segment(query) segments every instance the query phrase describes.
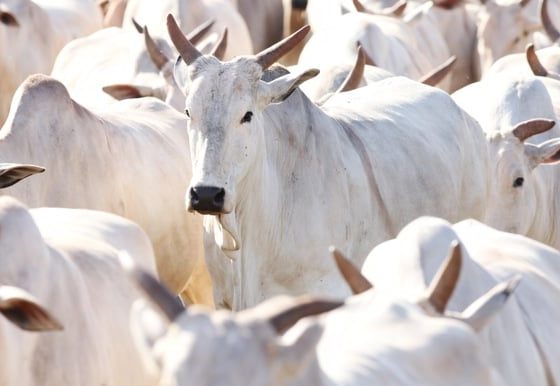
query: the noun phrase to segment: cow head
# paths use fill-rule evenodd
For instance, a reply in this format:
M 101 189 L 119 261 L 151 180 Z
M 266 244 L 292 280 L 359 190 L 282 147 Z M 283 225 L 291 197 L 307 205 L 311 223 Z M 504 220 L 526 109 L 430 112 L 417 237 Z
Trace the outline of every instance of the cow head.
M 544 119 L 533 119 L 518 124 L 508 131 L 488 133 L 488 140 L 492 167 L 494 168 L 492 186 L 486 221 L 490 225 L 502 230 L 515 233 L 525 233 L 528 229 L 519 229 L 522 224 L 527 223 L 526 218 L 530 218 L 536 210 L 537 200 L 532 172 L 538 165 L 557 163 L 560 159 L 560 138 L 553 138 L 537 144 L 527 142 L 530 137 L 549 131 L 554 125 L 556 121 Z
M 528 0 L 523 0 L 506 5 L 497 3 L 493 0 L 485 1 L 478 14 L 478 42 L 477 49 L 479 58 L 478 69 L 478 78 L 498 59 L 508 54 L 519 52 L 523 52 L 526 45 L 532 41 L 532 33 L 541 29 L 540 20 L 532 16 L 526 7 Z
M 269 385 L 295 378 L 313 358 L 315 346 L 321 334 L 321 327 L 313 325 L 287 340 L 281 335 L 303 317 L 315 315 L 341 306 L 342 302 L 307 298 L 278 298 L 270 300 L 255 308 L 234 314 L 226 311 L 211 312 L 193 307 L 184 310 L 177 302 L 176 298 L 153 277 L 135 266 L 129 256 L 120 255 L 121 262 L 134 281 L 145 293 L 160 312 L 155 311 L 142 301 L 135 303 L 132 313 L 131 325 L 134 338 L 147 366 L 160 377 L 160 383 L 179 386 L 192 384 L 210 386 L 227 384 L 233 386 Z
M 309 30 L 307 26 L 282 41 L 254 56 L 239 57 L 224 63 L 211 56 L 203 56 L 180 31 L 173 17 L 169 15 L 168 26 L 170 35 L 184 62 L 179 64 L 175 70 L 175 79 L 182 90 L 188 83 L 189 89 L 186 100 L 185 112 L 188 118 L 188 131 L 193 169 L 193 174 L 187 200 L 189 209 L 204 214 L 220 215 L 230 213 L 235 209 L 239 185 L 252 169 L 257 170 L 263 167 L 264 159 L 258 159 L 264 147 L 264 128 L 262 124 L 263 111 L 269 104 L 282 102 L 297 88 L 300 83 L 317 75 L 319 71 L 314 69 L 295 74 L 287 74 L 279 77 L 268 83 L 261 79 L 265 70 L 284 54 L 303 39 Z

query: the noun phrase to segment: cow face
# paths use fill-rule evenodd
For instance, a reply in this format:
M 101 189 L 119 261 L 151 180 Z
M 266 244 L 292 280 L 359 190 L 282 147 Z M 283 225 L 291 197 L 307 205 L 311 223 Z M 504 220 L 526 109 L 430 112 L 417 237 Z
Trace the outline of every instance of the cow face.
M 525 6 L 528 1 L 523 1 L 506 5 L 498 4 L 492 0 L 488 0 L 481 8 L 478 15 L 478 42 L 477 49 L 479 58 L 478 73 L 478 78 L 498 59 L 508 54 L 519 52 L 523 52 L 527 44 L 531 42 L 533 32 L 540 30 L 540 20 L 529 17 L 529 12 L 526 12 Z
M 291 48 L 301 41 L 310 29 L 306 27 L 254 57 L 239 57 L 225 64 L 211 56 L 203 56 L 181 32 L 171 14 L 168 18 L 168 26 L 171 39 L 181 55 L 184 62 L 175 70 L 177 84 L 184 90 L 184 85 L 189 84 L 189 91 L 186 100 L 185 113 L 189 119 L 188 128 L 193 174 L 188 195 L 188 209 L 205 214 L 219 215 L 233 212 L 239 197 L 244 193 L 250 194 L 251 186 L 243 183 L 249 173 L 262 174 L 266 163 L 263 118 L 263 111 L 269 104 L 283 101 L 304 81 L 318 74 L 318 70 L 309 70 L 299 74 L 286 74 L 267 83 L 261 79 L 265 70 Z
M 529 229 L 520 229 L 523 223 L 526 227 L 531 225 L 526 219 L 532 217 L 537 210 L 537 202 L 543 197 L 537 197 L 536 188 L 537 181 L 533 178 L 533 169 L 542 164 L 551 164 L 560 161 L 560 138 L 552 139 L 536 145 L 524 142 L 528 137 L 514 130 L 510 132 L 490 134 L 488 139 L 493 176 L 491 183 L 491 189 L 486 221 L 490 225 L 504 231 L 525 234 Z M 538 120 L 524 122 L 525 124 L 538 121 Z M 552 125 L 548 125 L 545 130 L 551 129 Z M 520 128 L 523 123 L 515 127 Z

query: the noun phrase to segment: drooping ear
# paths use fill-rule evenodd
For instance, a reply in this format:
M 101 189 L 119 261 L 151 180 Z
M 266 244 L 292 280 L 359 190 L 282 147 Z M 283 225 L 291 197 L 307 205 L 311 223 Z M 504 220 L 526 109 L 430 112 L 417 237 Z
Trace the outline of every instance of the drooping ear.
M 130 84 L 117 84 L 113 85 L 109 85 L 102 88 L 103 91 L 118 100 L 131 99 L 152 96 L 155 94 L 154 89 L 146 86 L 138 86 Z
M 529 158 L 534 168 L 540 164 L 551 164 L 556 163 L 560 161 L 560 138 L 554 138 L 537 145 L 526 143 L 524 145 L 525 153 Z
M 25 291 L 19 288 L 8 286 L 0 286 L 0 313 L 21 329 L 29 331 L 45 331 L 62 330 L 63 326 L 43 308 L 35 298 Z
M 448 315 L 451 317 L 463 321 L 473 328 L 474 330 L 479 331 L 487 325 L 492 319 L 503 307 L 521 280 L 521 275 L 517 275 L 510 280 L 498 284 L 474 302 L 461 313 L 454 315 Z
M 156 343 L 164 337 L 167 331 L 169 324 L 160 314 L 151 308 L 144 300 L 140 299 L 133 304 L 130 315 L 130 328 L 135 345 L 140 355 L 145 366 L 151 374 L 159 374 L 162 365 L 160 359 L 155 350 Z
M 284 380 L 292 379 L 300 375 L 310 364 L 315 355 L 315 350 L 324 330 L 321 325 L 313 321 L 307 321 L 297 325 L 283 336 L 279 337 L 275 342 L 276 346 L 273 350 L 273 362 L 277 365 L 282 377 L 286 377 Z
M 320 70 L 316 69 L 309 69 L 299 73 L 291 74 L 287 74 L 276 79 L 268 83 L 264 82 L 260 82 L 259 93 L 259 101 L 262 107 L 264 107 L 271 103 L 280 103 L 290 96 L 295 89 L 302 83 L 318 75 Z
M 0 163 L 0 188 L 6 188 L 13 185 L 22 180 L 32 175 L 44 172 L 45 168 L 39 166 L 27 164 L 4 163 Z

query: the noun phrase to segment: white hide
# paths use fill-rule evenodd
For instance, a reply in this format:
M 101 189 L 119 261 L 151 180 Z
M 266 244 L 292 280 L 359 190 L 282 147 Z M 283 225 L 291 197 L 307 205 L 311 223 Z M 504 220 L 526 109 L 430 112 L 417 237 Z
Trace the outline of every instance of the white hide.
M 21 82 L 28 76 L 35 73 L 49 73 L 55 60 L 57 54 L 67 42 L 78 37 L 86 35 L 101 28 L 101 15 L 93 1 L 77 0 L 0 0 L 0 12 L 5 22 L 0 22 L 0 84 L 0 125 L 5 121 L 13 94 Z
M 406 76 L 412 79 L 419 79 L 447 60 L 451 55 L 441 34 L 434 26 L 424 23 L 412 26 L 397 18 L 386 16 L 373 15 L 355 12 L 346 14 L 337 19 L 330 27 L 322 29 L 314 33 L 302 50 L 298 64 L 305 67 L 319 67 L 329 64 L 337 65 L 354 62 L 357 51 L 357 43 L 361 44 L 364 50 L 377 66 L 394 74 Z M 450 86 L 450 80 L 446 79 L 439 86 L 443 89 L 448 90 Z
M 501 230 L 522 234 L 560 249 L 560 229 L 556 224 L 558 201 L 558 183 L 560 179 L 560 170 L 557 166 L 544 164 L 555 162 L 555 154 L 559 149 L 560 128 L 557 123 L 550 131 L 528 138 L 523 144 L 513 135 L 512 130 L 517 124 L 530 119 L 542 118 L 557 121 L 557 114 L 554 110 L 559 108 L 560 99 L 556 96 L 554 106 L 547 88 L 554 87 L 560 91 L 559 81 L 542 78 L 515 76 L 506 73 L 470 85 L 455 93 L 452 98 L 479 122 L 486 133 L 490 160 L 491 188 L 485 222 Z M 522 186 L 516 186 L 515 180 L 523 178 Z
M 524 53 L 518 53 L 505 56 L 497 60 L 488 70 L 483 77 L 487 78 L 501 74 L 507 73 L 513 76 L 517 76 L 522 75 L 529 76 L 533 74 L 528 64 L 526 54 Z M 559 74 L 560 72 L 560 46 L 552 46 L 535 51 L 540 61 L 548 71 Z
M 252 39 L 253 46 L 254 50 L 258 52 L 281 40 L 283 36 L 283 4 L 282 0 L 261 0 L 257 1 L 251 0 L 237 0 L 239 13 L 243 16 Z
M 2 248 L 0 282 L 25 289 L 39 300 L 63 325 L 63 332 L 44 334 L 31 334 L 19 331 L 0 318 L 0 351 L 3 359 L 0 368 L 0 379 L 3 386 L 44 386 L 155 385 L 153 377 L 143 369 L 140 355 L 135 349 L 129 326 L 129 316 L 133 301 L 139 297 L 137 290 L 129 283 L 117 260 L 117 255 L 120 249 L 134 253 L 144 267 L 153 273 L 153 255 L 148 238 L 140 228 L 131 222 L 112 214 L 82 210 L 56 209 L 40 209 L 29 211 L 14 198 L 0 196 L 0 244 Z
M 184 32 L 188 32 L 205 22 L 212 19 L 216 21 L 212 27 L 214 43 L 223 31 L 224 27 L 228 27 L 228 44 L 224 58 L 231 58 L 238 55 L 247 55 L 253 53 L 253 47 L 248 29 L 242 17 L 229 0 L 160 0 L 156 1 L 150 0 L 129 0 L 124 18 L 123 28 L 132 31 L 136 30 L 131 21 L 133 17 L 142 26 L 146 25 L 154 36 L 168 37 L 165 23 L 166 17 L 170 13 L 175 16 Z
M 183 291 L 198 260 L 202 258 L 202 247 L 200 217 L 185 212 L 184 195 L 191 173 L 184 117 L 163 102 L 152 98 L 146 98 L 117 102 L 98 112 L 89 111 L 72 100 L 64 86 L 54 79 L 38 75 L 28 79 L 16 92 L 9 117 L 0 132 L 0 145 L 2 157 L 8 162 L 33 163 L 47 167 L 48 173 L 7 189 L 8 193 L 24 201 L 31 207 L 54 206 L 102 210 L 118 214 L 139 224 L 146 232 L 154 245 L 160 277 L 176 293 Z
M 521 280 L 511 299 L 490 324 L 479 332 L 485 350 L 489 355 L 490 365 L 496 369 L 504 380 L 504 385 L 518 386 L 527 385 L 544 386 L 557 383 L 560 376 L 560 369 L 556 359 L 560 353 L 554 342 L 560 339 L 560 330 L 555 322 L 560 314 L 555 302 L 560 294 L 560 270 L 557 263 L 560 258 L 560 252 L 522 236 L 498 231 L 474 220 L 466 220 L 454 225 L 440 219 L 420 218 L 403 228 L 398 237 L 377 246 L 366 259 L 362 271 L 374 285 L 377 296 L 399 296 L 409 299 L 416 299 L 419 293 L 427 287 L 442 261 L 448 254 L 452 241 L 461 242 L 462 262 L 458 283 L 447 307 L 449 311 L 460 311 L 499 282 L 520 274 Z M 550 381 L 546 381 L 548 370 Z
M 479 170 L 485 170 L 484 138 L 478 125 L 459 109 L 445 93 L 400 77 L 389 78 L 351 92 L 334 95 L 320 109 L 297 89 L 283 102 L 279 103 L 301 80 L 300 75 L 288 74 L 268 83 L 260 81 L 262 70 L 251 58 L 243 57 L 224 64 L 206 55 L 188 68 L 190 84 L 186 105 L 190 118 L 188 126 L 193 166 L 192 186 L 214 186 L 225 188 L 224 215 L 205 217 L 206 240 L 205 247 L 207 261 L 213 280 L 217 304 L 239 310 L 279 293 L 344 295 L 348 293 L 327 253 L 327 245 L 336 244 L 359 264 L 373 246 L 395 234 L 407 221 L 427 213 L 438 213 L 443 217 L 456 220 L 471 216 L 481 218 L 485 212 L 486 176 Z M 240 121 L 248 110 L 254 114 L 251 122 Z

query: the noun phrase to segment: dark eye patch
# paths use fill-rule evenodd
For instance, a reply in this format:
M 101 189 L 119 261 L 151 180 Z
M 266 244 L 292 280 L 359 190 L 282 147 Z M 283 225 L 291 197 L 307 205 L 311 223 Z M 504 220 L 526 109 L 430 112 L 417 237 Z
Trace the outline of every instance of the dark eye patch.
M 514 188 L 521 187 L 522 187 L 524 183 L 524 179 L 523 177 L 519 177 L 514 180 L 513 185 Z
M 249 111 L 248 113 L 247 111 L 241 120 L 242 125 L 244 123 L 251 122 L 251 121 L 253 114 L 253 113 Z

